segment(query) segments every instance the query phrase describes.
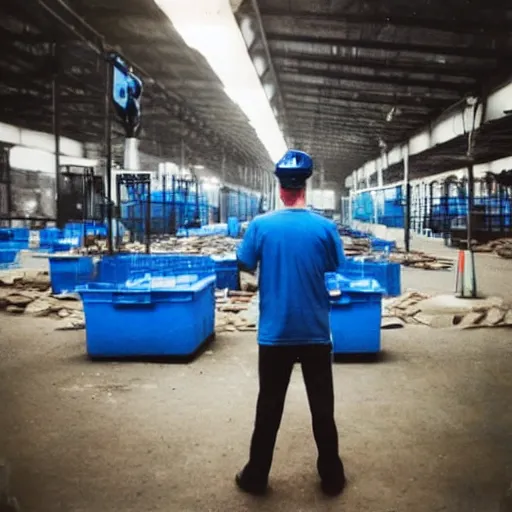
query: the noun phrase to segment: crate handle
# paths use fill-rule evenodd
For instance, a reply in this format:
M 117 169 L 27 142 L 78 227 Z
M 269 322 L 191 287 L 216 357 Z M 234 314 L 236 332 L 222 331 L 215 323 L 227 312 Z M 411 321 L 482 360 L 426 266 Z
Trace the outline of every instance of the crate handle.
M 331 300 L 331 304 L 338 305 L 347 305 L 352 303 L 351 297 L 347 295 L 343 294 L 342 294 L 341 298 L 335 300 Z
M 114 306 L 139 306 L 143 305 L 148 306 L 154 305 L 151 299 L 151 293 L 132 293 L 114 292 L 112 296 L 112 302 Z

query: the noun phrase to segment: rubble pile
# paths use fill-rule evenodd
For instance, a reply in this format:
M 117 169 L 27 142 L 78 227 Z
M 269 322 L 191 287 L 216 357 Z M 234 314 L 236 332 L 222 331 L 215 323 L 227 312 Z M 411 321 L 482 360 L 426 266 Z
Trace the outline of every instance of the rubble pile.
M 250 331 L 254 332 L 257 330 L 258 314 L 258 298 L 255 292 L 237 291 L 226 291 L 216 291 L 216 321 L 215 330 L 217 334 L 228 332 L 245 331 Z
M 389 253 L 389 261 L 399 263 L 404 266 L 427 270 L 450 270 L 454 263 L 452 259 L 441 258 L 424 253 L 420 251 L 411 251 L 407 254 L 404 249 L 396 248 Z M 344 238 L 344 249 L 345 255 L 349 257 L 360 256 L 368 256 L 372 254 L 370 239 L 360 238 Z
M 465 329 L 483 327 L 512 327 L 512 308 L 504 304 L 503 300 L 497 297 L 487 299 L 475 302 L 473 307 L 468 301 L 464 308 L 452 308 L 448 306 L 445 310 L 434 310 L 426 305 L 431 296 L 414 291 L 410 291 L 397 298 L 383 300 L 382 327 L 387 329 L 403 327 L 407 324 L 428 326 L 435 328 L 445 328 L 454 327 Z
M 451 270 L 455 262 L 451 259 L 437 257 L 418 251 L 411 251 L 407 253 L 401 250 L 396 250 L 390 254 L 389 259 L 392 262 L 397 262 L 404 266 L 427 270 Z
M 487 253 L 494 253 L 503 258 L 508 259 L 512 259 L 512 238 L 502 238 L 486 243 L 488 244 L 478 245 L 473 247 L 474 252 Z
M 343 237 L 344 245 L 344 249 L 345 255 L 349 257 L 356 256 L 368 255 L 371 251 L 370 239 L 359 238 L 361 239 L 353 238 L 347 238 Z
M 16 270 L 0 272 L 0 309 L 14 315 L 26 315 L 34 317 L 50 317 L 58 320 L 57 329 L 80 329 L 85 327 L 85 321 L 81 302 L 75 296 L 53 296 L 51 291 L 50 278 L 47 272 L 34 270 L 28 271 Z
M 197 255 L 222 255 L 235 252 L 240 240 L 224 236 L 213 235 L 211 236 L 197 237 L 193 236 L 189 237 L 164 237 L 157 239 L 153 239 L 151 243 L 151 253 L 175 253 Z M 70 252 L 77 254 L 90 255 L 105 254 L 108 252 L 107 242 L 103 240 L 93 239 L 89 239 L 84 245 L 86 247 L 74 249 Z M 121 244 L 120 252 L 131 253 L 143 253 L 147 250 L 145 244 L 138 242 L 129 242 Z

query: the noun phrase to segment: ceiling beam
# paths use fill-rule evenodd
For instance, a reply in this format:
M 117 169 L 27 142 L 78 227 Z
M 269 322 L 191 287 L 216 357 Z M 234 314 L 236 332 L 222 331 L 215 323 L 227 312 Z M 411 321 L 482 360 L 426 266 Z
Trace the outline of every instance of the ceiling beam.
M 321 115 L 329 115 L 333 117 L 346 116 L 352 116 L 356 119 L 372 120 L 379 121 L 386 121 L 386 118 L 391 109 L 385 111 L 367 109 L 348 106 L 346 107 L 342 106 L 334 108 L 331 106 L 325 106 L 321 103 L 315 104 L 301 101 L 304 97 L 290 95 L 287 104 L 290 109 L 299 112 L 308 112 Z M 416 124 L 428 121 L 429 115 L 421 115 L 414 113 L 405 113 L 401 112 L 394 116 L 396 119 L 400 118 L 401 122 Z
M 424 28 L 455 33 L 465 33 L 470 34 L 487 32 L 492 35 L 497 33 L 510 34 L 510 22 L 496 18 L 489 22 L 480 16 L 473 18 L 467 16 L 460 10 L 444 13 L 442 18 L 437 18 L 418 15 L 411 16 L 376 12 L 364 13 L 322 13 L 303 11 L 290 11 L 282 9 L 265 8 L 261 10 L 262 17 L 268 20 L 279 18 L 279 22 L 286 23 L 287 18 L 296 23 L 297 20 L 303 21 L 354 24 L 358 25 L 363 24 Z
M 331 108 L 334 107 L 338 107 L 342 108 L 351 106 L 350 102 L 336 98 L 328 98 L 320 96 L 312 96 L 305 94 L 301 96 L 300 94 L 295 95 L 291 94 L 287 94 L 286 96 L 289 100 L 293 101 L 297 101 L 303 104 L 308 104 L 318 106 L 318 105 Z
M 281 66 L 279 69 L 279 74 L 296 74 L 304 76 L 310 76 L 362 83 L 384 84 L 412 88 L 416 87 L 437 90 L 454 91 L 460 93 L 470 92 L 476 88 L 476 84 L 461 83 L 441 81 L 433 79 L 421 79 L 406 77 L 387 76 L 380 74 L 370 74 L 347 72 L 341 70 L 323 69 L 317 69 L 305 66 L 293 66 L 287 67 Z
M 451 100 L 438 99 L 426 97 L 423 95 L 410 96 L 402 94 L 388 94 L 377 91 L 373 93 L 362 93 L 356 90 L 350 91 L 324 84 L 302 86 L 293 81 L 283 81 L 283 89 L 285 93 L 302 94 L 346 101 L 348 103 L 369 105 L 394 106 L 408 108 L 416 108 L 426 110 L 444 108 L 449 104 Z
M 281 62 L 285 65 L 289 60 L 294 65 L 299 66 L 303 63 L 322 63 L 342 66 L 346 66 L 376 70 L 382 70 L 390 72 L 432 74 L 438 76 L 444 76 L 473 78 L 484 71 L 491 72 L 497 67 L 497 64 L 488 65 L 483 69 L 479 67 L 448 63 L 444 64 L 425 61 L 407 62 L 398 62 L 391 60 L 374 58 L 350 57 L 331 54 L 302 53 L 293 51 L 279 50 L 273 50 L 272 54 L 276 62 Z
M 400 88 L 397 86 L 381 84 L 371 84 L 367 87 L 360 83 L 337 79 L 317 77 L 310 77 L 303 75 L 295 74 L 293 75 L 289 74 L 283 77 L 283 82 L 298 87 L 325 87 L 338 90 L 352 95 L 359 94 L 380 94 L 394 97 L 398 95 L 406 97 L 426 97 L 448 102 L 452 104 L 456 102 L 460 99 L 461 94 L 453 91 L 446 91 L 427 89 L 410 91 L 408 88 Z
M 313 44 L 326 45 L 332 47 L 360 48 L 396 52 L 408 52 L 433 55 L 448 55 L 486 59 L 509 58 L 512 54 L 512 50 L 508 50 L 485 48 L 478 48 L 472 45 L 464 46 L 451 46 L 395 42 L 364 39 L 353 39 L 340 37 L 314 36 L 287 34 L 275 32 L 268 32 L 267 37 L 269 41 L 282 42 L 288 42 L 302 44 Z

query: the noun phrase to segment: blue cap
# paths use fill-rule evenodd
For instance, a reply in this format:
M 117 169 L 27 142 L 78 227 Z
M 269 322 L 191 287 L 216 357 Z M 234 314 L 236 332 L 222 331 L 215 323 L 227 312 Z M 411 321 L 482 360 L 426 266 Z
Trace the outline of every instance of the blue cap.
M 313 170 L 313 161 L 310 155 L 302 151 L 296 150 L 289 150 L 279 161 L 276 165 L 275 170 L 275 174 L 283 188 L 290 189 L 301 189 L 305 187 L 306 181 L 312 174 Z

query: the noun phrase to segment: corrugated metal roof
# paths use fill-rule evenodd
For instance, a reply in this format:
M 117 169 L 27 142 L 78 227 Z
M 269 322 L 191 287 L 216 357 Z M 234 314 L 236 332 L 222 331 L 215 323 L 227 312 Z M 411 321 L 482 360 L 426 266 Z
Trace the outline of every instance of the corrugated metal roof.
M 326 178 L 343 184 L 344 177 L 367 161 L 379 156 L 383 148 L 403 142 L 447 108 L 467 95 L 482 95 L 491 85 L 508 79 L 512 71 L 512 4 L 495 0 L 477 2 L 470 0 L 317 0 L 245 0 L 235 12 L 240 25 L 254 35 L 249 50 L 252 56 L 263 55 L 273 63 L 276 76 L 265 75 L 262 80 L 276 85 L 281 93 L 274 96 L 273 103 L 285 128 L 288 141 L 296 147 L 310 151 L 325 168 Z M 488 156 L 504 153 L 503 146 L 494 152 L 491 138 L 482 137 L 479 143 Z
M 101 141 L 103 136 L 104 65 L 99 46 L 118 51 L 144 78 L 142 147 L 144 151 L 164 157 L 179 159 L 182 151 L 181 142 L 183 137 L 188 161 L 206 164 L 210 161 L 219 168 L 224 154 L 234 178 L 238 176 L 237 170 L 244 167 L 254 168 L 270 166 L 269 156 L 243 112 L 225 93 L 219 80 L 203 57 L 186 45 L 167 18 L 152 0 L 66 0 L 33 0 L 29 2 L 2 2 L 0 9 L 0 40 L 4 44 L 0 62 L 0 120 L 31 128 L 52 131 L 52 81 L 58 60 L 59 64 L 62 102 L 63 133 L 83 141 Z M 59 47 L 57 60 L 53 58 L 55 42 Z M 81 25 L 82 18 L 93 31 L 89 31 Z M 121 130 L 116 130 L 117 140 L 122 138 Z

